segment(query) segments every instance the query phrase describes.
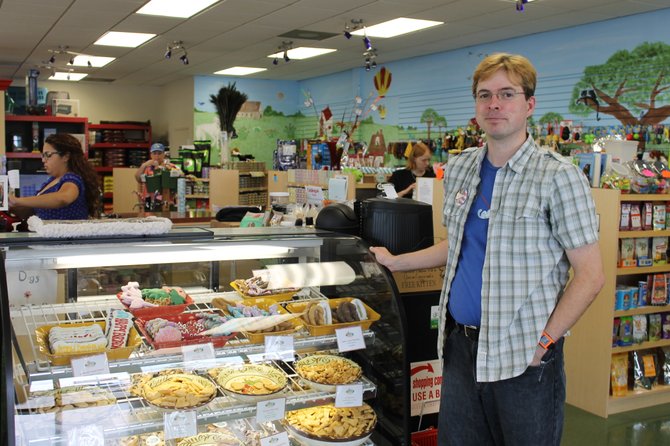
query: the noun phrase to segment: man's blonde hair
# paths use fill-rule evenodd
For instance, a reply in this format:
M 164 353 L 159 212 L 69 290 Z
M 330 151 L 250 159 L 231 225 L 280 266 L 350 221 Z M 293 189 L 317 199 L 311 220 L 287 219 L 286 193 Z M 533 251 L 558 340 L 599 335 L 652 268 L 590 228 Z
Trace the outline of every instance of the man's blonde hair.
M 534 95 L 536 86 L 537 76 L 536 70 L 529 60 L 523 56 L 505 53 L 495 53 L 484 58 L 477 67 L 473 75 L 472 90 L 473 95 L 476 95 L 479 82 L 487 79 L 492 76 L 501 69 L 505 71 L 510 79 L 522 87 L 527 99 Z

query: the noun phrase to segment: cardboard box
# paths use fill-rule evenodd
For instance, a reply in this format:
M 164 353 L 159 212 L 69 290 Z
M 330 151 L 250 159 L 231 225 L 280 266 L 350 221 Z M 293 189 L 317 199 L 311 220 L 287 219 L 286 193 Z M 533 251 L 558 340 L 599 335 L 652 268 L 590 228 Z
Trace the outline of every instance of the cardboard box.
M 79 99 L 53 99 L 53 105 L 52 112 L 54 116 L 77 117 L 79 116 Z
M 445 271 L 445 267 L 440 267 L 404 272 L 394 272 L 393 275 L 397 287 L 400 293 L 420 292 L 431 291 L 440 291 L 442 288 Z

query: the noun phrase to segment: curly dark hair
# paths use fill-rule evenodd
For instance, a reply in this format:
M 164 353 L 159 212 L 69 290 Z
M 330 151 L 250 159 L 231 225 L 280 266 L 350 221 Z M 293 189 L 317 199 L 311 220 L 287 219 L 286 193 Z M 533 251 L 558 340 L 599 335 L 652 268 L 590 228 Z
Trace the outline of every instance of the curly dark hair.
M 99 217 L 100 191 L 98 175 L 85 157 L 80 141 L 75 137 L 70 134 L 64 133 L 56 133 L 48 136 L 45 140 L 45 144 L 50 144 L 61 155 L 69 155 L 68 166 L 68 170 L 80 176 L 84 182 L 85 190 L 85 196 L 90 217 Z

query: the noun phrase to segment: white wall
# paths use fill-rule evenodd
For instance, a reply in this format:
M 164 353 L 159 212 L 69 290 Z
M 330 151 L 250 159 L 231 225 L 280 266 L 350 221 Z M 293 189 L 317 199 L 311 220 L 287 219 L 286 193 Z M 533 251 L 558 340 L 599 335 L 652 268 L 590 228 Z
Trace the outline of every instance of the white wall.
M 68 91 L 71 99 L 78 99 L 80 103 L 80 116 L 88 118 L 90 123 L 97 123 L 101 121 L 151 121 L 153 138 L 168 134 L 168 121 L 163 108 L 163 91 L 162 87 L 138 86 L 118 86 L 101 83 L 83 83 L 48 81 L 39 82 L 39 87 L 44 87 L 51 91 Z
M 193 143 L 194 127 L 194 83 L 193 78 L 187 78 L 182 80 L 176 81 L 163 87 L 161 100 L 162 108 L 162 117 L 167 121 L 167 134 L 170 147 L 170 152 L 173 157 L 178 155 L 179 146 Z

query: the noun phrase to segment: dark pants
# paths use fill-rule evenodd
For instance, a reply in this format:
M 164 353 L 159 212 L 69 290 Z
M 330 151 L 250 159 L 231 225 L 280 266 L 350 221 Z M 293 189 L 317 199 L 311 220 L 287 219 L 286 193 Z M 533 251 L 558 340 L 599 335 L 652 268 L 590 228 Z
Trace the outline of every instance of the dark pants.
M 476 381 L 475 367 L 478 342 L 468 338 L 460 330 L 453 330 L 446 340 L 438 428 L 438 445 L 477 446 L 491 445 L 524 446 L 559 446 L 562 434 L 565 394 L 565 379 L 563 357 L 563 339 L 545 355 L 541 364 L 536 367 L 528 367 L 522 375 L 510 379 L 489 383 Z

